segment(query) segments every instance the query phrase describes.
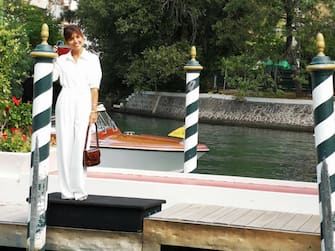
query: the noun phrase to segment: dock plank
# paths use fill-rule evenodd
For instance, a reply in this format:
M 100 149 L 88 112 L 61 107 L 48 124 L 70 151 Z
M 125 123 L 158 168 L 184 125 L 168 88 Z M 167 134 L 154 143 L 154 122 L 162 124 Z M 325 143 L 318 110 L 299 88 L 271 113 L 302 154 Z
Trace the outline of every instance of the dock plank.
M 170 214 L 170 217 L 166 217 L 166 218 L 177 219 L 183 219 L 187 220 L 189 213 L 190 215 L 192 211 L 198 211 L 201 206 L 202 205 L 194 204 L 189 204 L 189 205 L 185 207 L 181 210 L 176 211 L 172 214 Z
M 267 224 L 277 217 L 278 213 L 279 212 L 270 211 L 266 211 L 254 220 L 249 223 L 248 226 L 256 228 L 262 228 Z
M 236 209 L 232 207 L 220 207 L 220 208 L 216 210 L 211 213 L 200 218 L 199 220 L 203 222 L 212 223 L 218 222 L 218 219 L 230 213 Z
M 260 210 L 243 208 L 225 207 L 211 205 L 191 204 L 187 207 L 182 208 L 187 212 L 179 212 L 172 213 L 173 208 L 163 210 L 169 210 L 167 219 L 161 215 L 153 215 L 145 219 L 143 243 L 143 251 L 159 251 L 162 244 L 166 245 L 216 250 L 261 250 L 276 251 L 280 250 L 291 251 L 320 251 L 319 220 L 318 215 L 312 215 Z
M 250 222 L 254 221 L 255 219 L 259 217 L 263 214 L 265 213 L 265 211 L 259 210 L 249 210 L 249 212 L 248 212 L 244 215 L 243 216 L 236 219 L 235 220 L 233 223 L 235 225 L 244 226 L 248 226 Z
M 314 232 L 315 233 L 320 233 L 320 225 L 319 223 L 317 227 L 315 227 Z
M 285 224 L 282 228 L 283 230 L 292 231 L 298 231 L 312 216 L 313 215 L 301 214 L 295 214 L 293 218 Z
M 294 214 L 288 213 L 278 213 L 272 220 L 263 226 L 264 228 L 269 229 L 283 229 L 281 228 L 294 217 Z
M 189 204 L 185 203 L 181 203 L 174 206 L 167 208 L 166 209 L 159 212 L 155 214 L 155 217 L 159 217 L 166 218 L 172 217 L 173 218 L 175 213 L 181 211 L 190 206 Z
M 249 211 L 250 213 L 250 209 L 241 208 L 237 209 L 236 207 L 236 209 L 225 215 L 217 219 L 216 223 L 229 224 L 233 224 L 235 220 L 236 220 L 242 217 L 248 213 Z
M 317 215 L 298 214 L 281 212 L 250 209 L 242 208 L 224 207 L 215 205 L 193 204 L 188 204 L 182 203 L 166 209 L 156 214 L 153 218 L 160 218 L 163 220 L 174 220 L 182 222 L 185 221 L 206 224 L 216 224 L 229 225 L 255 229 L 255 228 L 271 230 L 290 231 L 313 233 L 320 233 L 319 220 L 319 216 Z
M 307 222 L 301 226 L 298 230 L 303 232 L 314 233 L 320 232 L 320 219 L 319 215 L 314 215 L 310 218 L 309 218 Z
M 196 209 L 190 210 L 186 216 L 185 214 L 186 220 L 191 221 L 197 222 L 201 222 L 203 217 L 204 217 L 209 214 L 213 213 L 219 209 L 221 207 L 217 206 L 213 206 L 201 205 Z

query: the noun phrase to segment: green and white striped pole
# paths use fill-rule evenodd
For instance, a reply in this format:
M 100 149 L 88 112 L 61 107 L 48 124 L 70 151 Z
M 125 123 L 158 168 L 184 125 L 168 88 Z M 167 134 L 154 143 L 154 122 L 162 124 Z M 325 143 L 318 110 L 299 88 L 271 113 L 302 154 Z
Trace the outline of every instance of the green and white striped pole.
M 200 73 L 203 68 L 195 58 L 196 56 L 196 48 L 193 46 L 191 49 L 191 58 L 184 67 L 186 74 L 186 104 L 185 127 L 184 155 L 184 172 L 187 173 L 193 171 L 197 166 L 197 156 L 198 134 L 198 129 L 199 107 L 199 79 Z
M 31 167 L 31 180 L 29 196 L 30 211 L 28 219 L 27 244 L 27 250 L 45 250 L 46 236 L 46 225 L 47 193 L 47 189 L 49 162 L 49 157 L 51 126 L 52 89 L 52 83 L 53 61 L 58 55 L 53 50 L 52 46 L 48 45 L 47 41 L 49 36 L 48 25 L 43 23 L 41 33 L 42 43 L 35 48 L 31 55 L 35 58 L 34 73 L 33 96 L 33 108 L 32 113 L 33 121 Z
M 326 251 L 330 251 L 334 250 L 334 228 L 333 224 L 335 204 L 335 118 L 333 97 L 334 93 L 333 86 L 333 74 L 335 67 L 334 62 L 330 60 L 330 58 L 324 54 L 325 44 L 323 35 L 318 32 L 317 41 L 318 55 L 312 59 L 311 65 L 307 66 L 307 70 L 311 72 L 312 82 L 312 89 L 314 117 L 314 125 L 315 145 L 317 152 L 317 158 L 318 162 L 317 167 L 317 179 L 319 190 L 320 221 L 321 237 L 321 250 Z

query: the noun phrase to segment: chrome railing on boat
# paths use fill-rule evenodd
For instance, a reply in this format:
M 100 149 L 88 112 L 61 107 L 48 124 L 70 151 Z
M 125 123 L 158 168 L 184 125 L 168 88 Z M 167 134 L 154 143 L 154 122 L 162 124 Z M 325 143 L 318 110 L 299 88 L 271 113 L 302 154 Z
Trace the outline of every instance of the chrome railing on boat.
M 111 128 L 117 130 L 118 128 L 116 124 L 112 119 L 106 110 L 103 104 L 99 104 L 97 109 L 99 113 L 98 116 L 97 124 L 99 132 L 100 131 L 105 131 L 109 128 Z
M 98 118 L 97 123 L 98 131 L 105 131 L 110 128 L 117 130 L 118 128 L 116 124 L 112 119 L 106 110 L 103 104 L 99 104 L 98 107 Z M 52 115 L 51 118 L 51 126 L 54 132 L 55 130 L 55 115 Z

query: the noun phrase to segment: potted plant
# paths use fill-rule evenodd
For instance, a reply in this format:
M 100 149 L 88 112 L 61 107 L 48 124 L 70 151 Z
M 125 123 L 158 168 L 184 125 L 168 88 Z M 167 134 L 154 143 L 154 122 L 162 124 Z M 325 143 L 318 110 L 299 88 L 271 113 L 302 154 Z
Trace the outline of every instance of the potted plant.
M 21 100 L 13 96 L 10 100 L 0 100 L 0 145 L 1 173 L 2 176 L 18 176 L 21 172 L 25 170 L 29 171 L 30 160 L 32 121 L 32 105 L 29 103 L 22 103 Z
M 14 96 L 9 100 L 4 100 L 0 101 L 0 112 L 1 110 L 0 119 L 0 151 L 19 152 L 29 152 L 31 148 L 30 143 L 32 126 L 32 105 L 29 103 L 23 103 Z

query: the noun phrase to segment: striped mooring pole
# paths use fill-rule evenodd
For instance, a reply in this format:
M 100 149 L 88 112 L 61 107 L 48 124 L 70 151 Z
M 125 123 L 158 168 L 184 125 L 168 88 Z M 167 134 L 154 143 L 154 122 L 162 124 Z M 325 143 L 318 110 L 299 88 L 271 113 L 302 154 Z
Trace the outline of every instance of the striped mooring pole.
M 33 103 L 32 116 L 33 120 L 32 137 L 31 162 L 29 200 L 30 209 L 28 218 L 27 233 L 27 250 L 45 250 L 46 236 L 46 223 L 47 195 L 49 160 L 51 125 L 52 89 L 52 81 L 53 61 L 58 55 L 53 50 L 52 46 L 48 45 L 47 41 L 49 36 L 49 32 L 47 24 L 43 24 L 41 32 L 42 43 L 37 46 L 30 55 L 35 58 L 33 92 Z
M 325 43 L 322 33 L 317 33 L 316 43 L 318 51 L 318 55 L 312 59 L 311 64 L 307 66 L 307 70 L 311 73 L 312 83 L 312 90 L 314 121 L 314 128 L 315 144 L 317 155 L 317 180 L 319 191 L 320 223 L 321 235 L 321 250 L 326 251 L 334 251 L 334 224 L 333 226 L 335 203 L 335 123 L 334 104 L 333 97 L 334 93 L 333 84 L 333 76 L 335 65 L 333 61 L 331 61 L 329 57 L 324 55 Z
M 187 173 L 193 171 L 197 166 L 197 156 L 198 134 L 198 128 L 199 106 L 199 79 L 200 73 L 203 68 L 195 58 L 196 56 L 196 48 L 192 45 L 191 52 L 191 58 L 184 67 L 184 69 L 186 72 L 186 104 L 185 127 L 184 155 L 184 172 Z

